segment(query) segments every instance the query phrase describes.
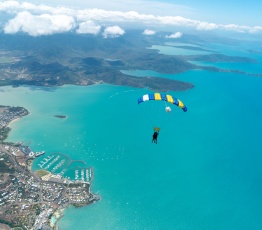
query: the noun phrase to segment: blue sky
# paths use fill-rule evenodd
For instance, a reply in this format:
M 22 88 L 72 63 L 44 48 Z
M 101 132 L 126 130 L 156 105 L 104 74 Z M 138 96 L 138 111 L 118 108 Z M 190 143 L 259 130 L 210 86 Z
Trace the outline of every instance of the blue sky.
M 234 23 L 234 24 L 254 26 L 258 26 L 262 24 L 262 18 L 261 13 L 262 5 L 262 1 L 256 0 L 221 0 L 217 1 L 207 0 L 170 0 L 165 2 L 178 4 L 182 4 L 188 6 L 189 6 L 193 9 L 194 13 L 193 17 L 197 17 L 193 19 L 209 21 L 208 22 L 229 24 Z
M 230 24 L 232 23 L 242 25 L 257 26 L 261 25 L 262 19 L 261 13 L 262 5 L 262 1 L 252 0 L 249 1 L 245 0 L 223 0 L 217 1 L 199 0 L 197 1 L 185 1 L 185 3 L 189 5 L 196 10 L 199 20 L 206 20 L 211 22 L 218 23 Z M 183 2 L 182 0 L 178 2 Z
M 92 0 L 28 0 L 26 1 L 12 0 L 0 1 L 0 14 L 8 15 L 7 20 L 2 22 L 2 31 L 5 33 L 11 33 L 24 32 L 33 36 L 38 36 L 73 31 L 80 33 L 103 34 L 104 38 L 110 35 L 121 35 L 125 34 L 125 29 L 132 26 L 150 30 L 147 34 L 152 35 L 154 31 L 167 28 L 174 33 L 184 29 L 190 29 L 198 31 L 231 31 L 239 33 L 262 34 L 262 17 L 260 11 L 262 8 L 262 1 L 254 0 L 249 1 L 245 0 L 240 1 L 230 0 L 211 1 L 205 0 L 163 0 L 159 1 L 155 0 Z

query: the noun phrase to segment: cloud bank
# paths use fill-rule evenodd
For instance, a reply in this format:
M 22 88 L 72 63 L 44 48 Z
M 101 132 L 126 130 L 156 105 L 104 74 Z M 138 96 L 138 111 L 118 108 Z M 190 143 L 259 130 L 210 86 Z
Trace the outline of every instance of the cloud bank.
M 26 11 L 17 14 L 17 16 L 9 21 L 5 26 L 4 31 L 6 33 L 12 34 L 16 33 L 20 31 L 27 33 L 32 36 L 47 35 L 53 34 L 54 33 L 58 33 L 70 31 L 74 26 L 75 22 L 73 18 L 71 16 L 63 15 L 51 15 L 47 14 L 37 15 L 33 15 L 30 13 Z
M 0 13 L 3 12 L 13 17 L 13 18 L 5 22 L 2 30 L 6 33 L 13 34 L 19 32 L 23 32 L 33 36 L 48 35 L 56 33 L 61 33 L 71 31 L 81 34 L 87 33 L 95 35 L 102 33 L 103 38 L 114 38 L 125 34 L 124 27 L 125 24 L 142 26 L 154 28 L 163 27 L 171 27 L 191 28 L 197 30 L 222 30 L 239 32 L 244 33 L 255 33 L 262 32 L 262 26 L 256 26 L 252 27 L 248 26 L 231 24 L 218 24 L 194 20 L 178 16 L 160 16 L 148 14 L 143 14 L 133 11 L 126 12 L 116 11 L 110 11 L 98 9 L 76 9 L 65 7 L 53 7 L 42 4 L 38 5 L 26 2 L 21 2 L 10 0 L 8 1 L 0 1 Z M 146 29 L 143 34 L 148 35 L 154 35 L 155 31 Z M 169 35 L 174 38 L 180 34 Z M 105 29 L 101 32 L 103 27 Z

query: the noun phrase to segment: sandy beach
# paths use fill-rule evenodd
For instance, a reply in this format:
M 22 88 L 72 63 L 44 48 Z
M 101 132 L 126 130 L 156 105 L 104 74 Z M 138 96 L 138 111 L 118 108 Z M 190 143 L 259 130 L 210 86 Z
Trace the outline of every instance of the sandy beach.
M 6 126 L 8 127 L 13 123 L 19 120 L 21 118 L 17 118 L 9 122 L 10 123 Z

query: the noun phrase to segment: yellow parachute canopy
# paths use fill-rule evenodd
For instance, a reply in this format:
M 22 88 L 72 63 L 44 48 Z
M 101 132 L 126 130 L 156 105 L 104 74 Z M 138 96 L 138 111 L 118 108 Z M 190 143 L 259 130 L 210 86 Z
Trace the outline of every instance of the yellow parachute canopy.
M 172 104 L 176 105 L 182 109 L 185 113 L 187 111 L 187 107 L 178 99 L 170 95 L 159 93 L 154 93 L 150 94 L 146 94 L 138 98 L 138 104 L 139 104 L 146 101 L 153 100 L 159 100 L 166 101 Z

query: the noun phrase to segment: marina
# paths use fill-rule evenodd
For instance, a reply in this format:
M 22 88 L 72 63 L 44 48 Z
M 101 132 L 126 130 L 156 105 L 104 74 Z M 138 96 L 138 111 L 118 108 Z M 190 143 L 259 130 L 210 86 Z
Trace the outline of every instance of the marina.
M 49 167 L 53 165 L 55 162 L 59 160 L 60 156 L 58 156 L 48 164 L 44 169 L 49 169 Z
M 92 177 L 92 168 L 87 168 L 85 169 L 76 169 L 75 172 L 75 178 L 73 178 L 77 181 L 81 181 L 80 180 L 84 182 L 91 182 L 93 178 Z M 80 173 L 81 177 L 79 175 Z
M 75 170 L 75 180 L 78 180 L 78 170 Z
M 81 180 L 84 181 L 85 181 L 84 176 L 84 169 L 82 169 L 81 172 Z
M 60 167 L 64 165 L 65 161 L 64 159 L 60 161 L 51 171 L 53 173 L 55 173 L 56 170 L 60 168 Z
M 86 162 L 81 160 L 72 160 L 71 157 L 66 154 L 62 153 L 52 153 L 52 154 L 41 159 L 41 157 L 39 160 L 37 164 L 39 168 L 44 169 L 52 173 L 74 181 L 78 181 L 90 183 L 93 179 L 92 167 L 83 167 L 83 165 L 86 165 Z
M 43 168 L 45 164 L 46 164 L 56 156 L 53 155 L 51 156 L 49 156 L 45 158 L 41 161 L 40 162 L 38 165 L 40 168 Z
M 49 156 L 42 159 L 38 159 L 40 160 L 37 165 L 41 168 L 46 170 L 54 174 L 56 174 L 72 180 L 85 182 L 91 180 L 88 178 L 90 177 L 85 175 L 85 171 L 86 169 L 81 167 L 81 166 L 86 164 L 87 163 L 81 160 L 72 160 L 67 154 L 61 153 L 51 153 L 53 154 Z

